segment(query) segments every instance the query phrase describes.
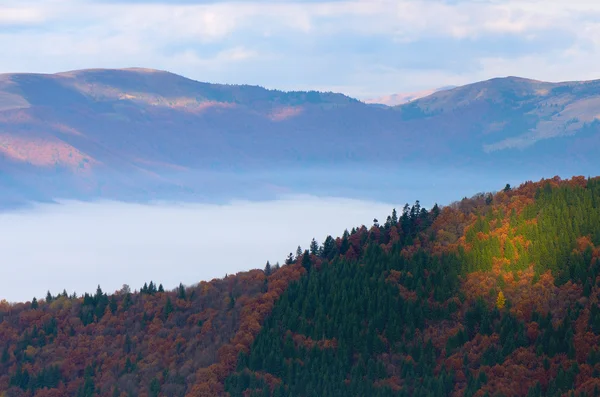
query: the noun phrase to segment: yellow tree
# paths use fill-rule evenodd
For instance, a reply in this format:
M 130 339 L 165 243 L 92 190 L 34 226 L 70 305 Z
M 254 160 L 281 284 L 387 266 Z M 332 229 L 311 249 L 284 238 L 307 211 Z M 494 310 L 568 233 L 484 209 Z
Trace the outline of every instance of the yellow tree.
M 502 291 L 499 291 L 496 303 L 498 309 L 501 309 L 505 307 L 506 301 L 505 297 Z

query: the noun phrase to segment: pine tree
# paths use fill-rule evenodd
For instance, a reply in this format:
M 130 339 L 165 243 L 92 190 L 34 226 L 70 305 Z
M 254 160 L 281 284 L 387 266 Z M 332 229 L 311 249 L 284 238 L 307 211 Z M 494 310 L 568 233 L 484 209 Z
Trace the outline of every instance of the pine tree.
M 110 301 L 109 305 L 112 315 L 113 313 L 114 315 L 118 308 L 118 305 L 116 299 L 114 295 L 112 295 Z
M 186 300 L 186 291 L 184 286 L 181 282 L 178 287 L 178 299 L 185 300 Z
M 160 390 L 161 388 L 159 380 L 157 378 L 153 378 L 153 379 L 150 384 L 149 390 L 150 394 L 150 397 L 158 397 L 160 393 Z
M 295 255 L 296 260 L 300 260 L 303 254 L 303 250 L 302 250 L 301 246 L 298 246 L 296 252 L 296 257 Z
M 328 235 L 324 242 L 323 247 L 321 252 L 321 256 L 326 259 L 331 259 L 335 256 L 337 247 L 335 241 L 332 236 Z
M 310 253 L 313 255 L 318 255 L 319 251 L 319 245 L 317 241 L 313 238 L 310 244 Z
M 286 259 L 285 263 L 286 265 L 290 265 L 294 263 L 294 258 L 292 253 L 290 251 L 290 253 Z
M 167 300 L 164 309 L 164 315 L 165 319 L 167 319 L 174 309 L 170 297 L 167 297 Z
M 234 308 L 235 306 L 235 297 L 234 297 L 232 292 L 230 292 L 229 295 L 229 302 L 228 309 L 230 310 Z
M 305 271 L 310 271 L 311 265 L 311 260 L 310 255 L 308 250 L 306 250 L 303 255 L 302 258 L 302 266 L 307 270 Z
M 8 351 L 8 346 L 5 346 L 4 350 L 3 351 L 1 359 L 1 363 L 4 364 L 8 362 L 10 358 L 9 349 Z
M 271 275 L 272 271 L 272 269 L 269 261 L 267 261 L 264 270 L 264 272 L 267 277 Z
M 97 290 L 95 296 L 96 301 L 100 301 L 103 295 L 103 292 L 99 284 L 97 287 Z

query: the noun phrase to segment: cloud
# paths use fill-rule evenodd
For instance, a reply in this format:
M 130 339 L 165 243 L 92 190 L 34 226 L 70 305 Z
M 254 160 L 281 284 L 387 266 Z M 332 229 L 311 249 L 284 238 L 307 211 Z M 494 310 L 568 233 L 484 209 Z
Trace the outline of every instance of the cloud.
M 493 65 L 520 65 L 515 74 L 554 80 L 571 80 L 595 75 L 594 65 L 600 52 L 600 3 L 581 0 L 544 2 L 536 0 L 474 1 L 367 0 L 330 1 L 175 1 L 126 1 L 26 0 L 16 6 L 11 2 L 0 3 L 0 44 L 4 51 L 0 64 L 0 71 L 55 72 L 87 67 L 113 67 L 142 66 L 168 70 L 204 81 L 258 84 L 272 88 L 297 89 L 308 87 L 313 89 L 344 88 L 346 93 L 360 97 L 421 89 L 473 81 L 508 74 Z M 544 66 L 540 69 L 518 61 L 528 56 L 536 57 Z M 569 66 L 572 54 L 576 57 L 577 70 Z
M 328 234 L 340 235 L 344 229 L 363 224 L 371 225 L 374 215 L 384 218 L 391 212 L 391 204 L 344 199 L 305 197 L 296 197 L 282 200 L 255 203 L 240 201 L 224 205 L 136 205 L 110 202 L 98 203 L 71 202 L 56 206 L 40 206 L 31 211 L 0 214 L 0 235 L 4 247 L 0 255 L 0 260 L 5 271 L 0 279 L 0 299 L 22 301 L 45 296 L 47 290 L 57 293 L 62 291 L 93 292 L 99 283 L 105 291 L 113 292 L 125 283 L 138 290 L 147 280 L 163 283 L 166 288 L 174 288 L 180 281 L 187 285 L 240 271 L 263 267 L 266 261 L 282 263 L 289 252 L 294 252 L 299 244 L 307 248 L 313 236 L 322 242 Z
M 30 7 L 8 7 L 0 5 L 0 28 L 4 25 L 10 25 L 31 24 L 43 22 L 44 18 L 42 12 L 38 9 Z

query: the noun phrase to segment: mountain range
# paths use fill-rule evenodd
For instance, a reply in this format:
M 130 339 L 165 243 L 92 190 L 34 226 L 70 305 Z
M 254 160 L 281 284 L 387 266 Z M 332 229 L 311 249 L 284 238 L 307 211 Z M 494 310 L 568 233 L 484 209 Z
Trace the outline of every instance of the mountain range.
M 413 92 L 398 93 L 379 97 L 375 98 L 372 98 L 362 101 L 368 104 L 379 105 L 391 106 L 395 106 L 402 105 L 407 103 L 433 94 L 439 91 L 451 89 L 457 86 L 446 86 L 436 89 L 431 89 Z
M 4 206 L 20 205 L 28 201 L 52 201 L 56 199 L 117 199 L 121 200 L 190 199 L 205 198 L 231 188 L 277 191 L 285 191 L 286 170 L 315 169 L 315 174 L 329 167 L 354 167 L 377 166 L 408 170 L 424 167 L 449 167 L 518 173 L 525 169 L 536 169 L 560 175 L 593 174 L 600 163 L 595 151 L 600 145 L 600 81 L 550 83 L 514 77 L 500 78 L 440 91 L 399 106 L 377 107 L 341 94 L 317 92 L 286 92 L 245 85 L 224 85 L 203 83 L 163 71 L 136 68 L 113 70 L 84 70 L 53 74 L 0 74 L 0 203 Z M 251 182 L 237 175 L 262 172 L 264 176 Z M 278 179 L 265 174 L 274 170 L 279 173 Z

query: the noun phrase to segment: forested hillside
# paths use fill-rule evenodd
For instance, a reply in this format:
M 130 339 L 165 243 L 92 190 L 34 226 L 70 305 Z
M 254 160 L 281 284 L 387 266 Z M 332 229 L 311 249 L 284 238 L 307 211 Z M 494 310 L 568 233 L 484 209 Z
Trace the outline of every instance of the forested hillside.
M 418 202 L 392 214 L 383 222 L 351 229 L 338 238 L 328 237 L 320 244 L 313 240 L 308 250 L 299 249 L 280 267 L 274 266 L 166 292 L 154 283 L 142 287 L 140 292 L 120 291 L 109 296 L 100 289 L 92 296 L 49 295 L 46 300 L 0 306 L 0 395 L 9 396 L 232 396 L 600 396 L 600 286 L 600 180 L 580 177 L 565 181 L 556 178 L 462 200 L 445 207 L 422 208 Z

